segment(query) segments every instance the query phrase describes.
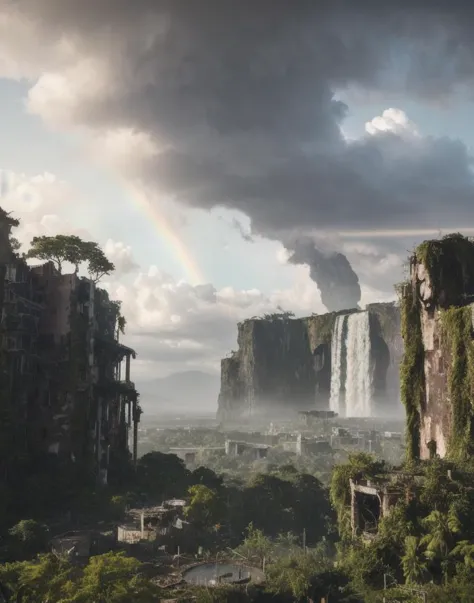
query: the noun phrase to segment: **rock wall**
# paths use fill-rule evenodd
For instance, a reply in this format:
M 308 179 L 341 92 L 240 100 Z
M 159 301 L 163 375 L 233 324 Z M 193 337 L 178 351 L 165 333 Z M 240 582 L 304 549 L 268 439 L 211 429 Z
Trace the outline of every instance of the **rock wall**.
M 450 235 L 440 240 L 426 241 L 416 249 L 410 261 L 410 281 L 404 284 L 401 291 L 402 331 L 405 347 L 401 373 L 402 387 L 402 400 L 406 408 L 408 444 L 408 457 L 426 459 L 436 454 L 441 457 L 466 458 L 474 452 L 474 417 L 471 404 L 474 394 L 474 348 L 472 340 L 473 326 L 474 274 L 474 243 L 460 235 Z
M 400 401 L 400 363 L 403 353 L 403 340 L 401 334 L 401 322 L 399 305 L 393 303 L 376 303 L 367 305 L 366 309 L 371 313 L 372 323 L 372 339 L 373 353 L 376 359 L 375 384 L 375 402 L 381 415 L 385 414 L 393 416 L 394 406 L 399 407 Z
M 221 387 L 218 403 L 218 417 L 221 421 L 277 412 L 280 416 L 302 410 L 329 408 L 331 376 L 331 346 L 334 324 L 338 315 L 351 313 L 357 310 L 299 318 L 277 317 L 270 319 L 251 319 L 238 324 L 238 350 L 221 361 Z M 401 345 L 399 309 L 395 304 L 375 304 L 369 307 L 371 337 L 375 360 L 374 386 L 380 402 L 391 404 L 399 402 L 398 385 L 398 369 Z M 388 390 L 394 401 L 385 401 Z
M 235 415 L 245 416 L 258 414 L 269 409 L 283 411 L 290 406 L 305 409 L 313 406 L 316 378 L 306 322 L 304 320 L 280 319 L 269 320 L 251 319 L 238 324 L 238 351 L 229 358 L 223 359 L 221 365 L 221 391 L 219 397 L 219 416 L 224 417 Z

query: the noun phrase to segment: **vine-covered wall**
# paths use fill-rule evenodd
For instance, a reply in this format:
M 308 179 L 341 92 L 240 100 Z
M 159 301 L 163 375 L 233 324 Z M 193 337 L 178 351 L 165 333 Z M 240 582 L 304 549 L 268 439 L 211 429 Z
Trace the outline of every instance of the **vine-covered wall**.
M 473 413 L 472 404 L 474 389 L 474 353 L 472 337 L 472 303 L 474 299 L 474 241 L 459 234 L 452 234 L 437 240 L 425 241 L 416 248 L 410 260 L 410 281 L 402 285 L 400 291 L 402 332 L 405 348 L 400 377 L 402 398 L 406 410 L 407 430 L 407 455 L 408 459 L 428 458 L 434 454 L 459 459 L 468 457 L 473 451 Z
M 449 441 L 449 456 L 458 460 L 465 459 L 474 452 L 473 431 L 474 373 L 474 345 L 472 339 L 472 323 L 473 307 L 469 305 L 458 308 L 451 308 L 442 312 L 441 319 L 443 337 L 450 360 L 448 370 L 448 397 L 451 408 L 451 433 Z
M 419 300 L 412 282 L 402 284 L 400 293 L 401 329 L 404 346 L 404 353 L 400 369 L 400 381 L 401 399 L 406 411 L 406 453 L 407 459 L 418 459 L 420 455 L 420 423 L 425 394 L 424 351 Z
M 412 261 L 418 265 L 422 264 L 427 272 L 430 282 L 432 304 L 441 308 L 447 308 L 460 305 L 468 297 L 474 295 L 474 241 L 457 233 L 448 235 L 440 239 L 423 241 L 416 249 Z

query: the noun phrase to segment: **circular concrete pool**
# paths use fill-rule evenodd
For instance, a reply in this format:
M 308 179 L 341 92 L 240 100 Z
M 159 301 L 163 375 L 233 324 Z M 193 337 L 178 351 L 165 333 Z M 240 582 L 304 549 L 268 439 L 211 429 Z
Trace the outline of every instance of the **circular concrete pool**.
M 264 581 L 264 575 L 262 571 L 256 568 L 231 563 L 220 562 L 216 563 L 205 563 L 194 566 L 184 571 L 182 575 L 184 580 L 189 584 L 211 586 L 219 584 L 240 583 L 252 582 L 256 583 L 260 583 Z

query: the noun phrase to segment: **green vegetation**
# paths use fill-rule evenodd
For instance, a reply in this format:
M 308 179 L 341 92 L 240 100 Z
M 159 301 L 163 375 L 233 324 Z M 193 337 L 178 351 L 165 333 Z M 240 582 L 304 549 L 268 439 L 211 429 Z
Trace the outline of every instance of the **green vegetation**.
M 322 343 L 331 343 L 332 335 L 336 319 L 339 313 L 333 312 L 332 313 L 320 315 L 312 314 L 312 316 L 305 319 L 308 327 L 310 341 L 313 347 Z M 318 341 L 313 341 L 312 332 L 317 340 Z
M 474 577 L 474 524 L 472 513 L 474 506 L 473 473 L 452 463 L 435 459 L 424 463 L 417 468 L 418 477 L 407 469 L 403 474 L 391 475 L 389 468 L 378 465 L 376 459 L 371 459 L 366 455 L 355 455 L 346 465 L 335 468 L 331 488 L 331 498 L 338 507 L 339 530 L 347 530 L 346 523 L 348 488 L 344 488 L 345 476 L 353 476 L 359 468 L 358 478 L 369 478 L 381 484 L 390 480 L 399 492 L 399 497 L 388 515 L 379 519 L 376 537 L 365 541 L 363 536 L 350 538 L 341 533 L 342 540 L 338 547 L 338 568 L 351 578 L 353 588 L 364 595 L 364 601 L 378 601 L 378 594 L 387 581 L 389 588 L 385 596 L 398 598 L 401 587 L 424 589 L 428 594 L 428 600 L 442 600 L 441 594 L 447 595 L 446 601 L 468 601 L 464 597 L 469 583 Z M 454 598 L 447 598 L 448 592 Z
M 381 461 L 377 461 L 372 455 L 364 453 L 355 453 L 350 455 L 347 463 L 338 465 L 333 469 L 330 487 L 330 498 L 333 506 L 337 514 L 339 534 L 342 540 L 346 540 L 351 538 L 350 510 L 351 503 L 350 486 L 349 480 L 374 478 L 385 472 L 385 464 Z
M 27 258 L 36 258 L 45 261 L 52 261 L 61 274 L 64 262 L 68 262 L 74 265 L 76 274 L 82 263 L 87 263 L 87 268 L 91 279 L 97 283 L 103 276 L 108 275 L 115 269 L 113 263 L 109 261 L 97 243 L 89 241 L 85 241 L 74 235 L 58 235 L 54 236 L 46 236 L 34 237 L 29 250 L 26 255 Z
M 0 566 L 0 581 L 13 596 L 21 596 L 21 601 L 35 603 L 43 602 L 60 603 L 148 603 L 154 600 L 161 594 L 160 589 L 140 573 L 141 562 L 120 552 L 100 555 L 91 558 L 88 564 L 83 569 L 52 554 L 41 555 L 35 561 L 10 563 Z
M 471 338 L 472 326 L 472 309 L 468 306 L 459 308 L 451 308 L 443 312 L 441 316 L 442 335 L 451 360 L 449 368 L 448 389 L 452 413 L 452 435 L 449 444 L 449 456 L 456 459 L 466 458 L 472 454 L 473 428 L 473 412 L 472 403 L 474 391 L 474 346 Z
M 439 303 L 444 307 L 449 307 L 454 300 L 456 304 L 463 295 L 472 295 L 474 291 L 474 241 L 460 234 L 456 233 L 444 236 L 440 239 L 423 241 L 415 250 L 414 255 L 416 260 L 424 265 L 430 278 L 435 303 Z
M 420 449 L 419 433 L 421 408 L 424 400 L 425 383 L 424 372 L 424 356 L 419 297 L 410 282 L 403 284 L 399 289 L 401 320 L 401 331 L 404 344 L 404 353 L 400 369 L 401 399 L 406 411 L 406 452 L 407 460 L 419 459 Z

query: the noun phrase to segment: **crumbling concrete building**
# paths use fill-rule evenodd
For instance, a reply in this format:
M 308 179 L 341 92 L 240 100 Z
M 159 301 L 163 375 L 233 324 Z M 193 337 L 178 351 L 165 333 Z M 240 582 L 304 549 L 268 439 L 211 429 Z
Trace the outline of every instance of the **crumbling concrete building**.
M 351 499 L 351 523 L 353 536 L 362 536 L 369 539 L 373 537 L 377 534 L 379 521 L 388 515 L 393 507 L 400 498 L 402 494 L 399 488 L 390 484 L 379 481 L 375 482 L 368 480 L 361 480 L 357 481 L 350 479 Z
M 119 457 L 128 454 L 129 430 L 132 431 L 132 455 L 137 458 L 137 428 L 140 417 L 138 394 L 130 377 L 130 363 L 136 352 L 118 342 L 118 326 L 121 307 L 91 280 L 72 274 L 60 274 L 51 262 L 30 268 L 23 259 L 11 253 L 7 262 L 1 264 L 0 287 L 1 332 L 0 337 L 4 406 L 12 409 L 11 426 L 15 432 L 17 453 L 32 458 L 45 454 L 54 454 L 91 467 L 100 483 L 106 483 L 111 456 Z
M 405 348 L 401 371 L 401 392 L 407 419 L 407 454 L 409 458 L 427 459 L 435 455 L 457 459 L 465 458 L 474 452 L 474 416 L 472 402 L 474 398 L 474 355 L 473 332 L 474 288 L 474 242 L 458 234 L 452 234 L 437 240 L 426 241 L 417 248 L 410 259 L 410 280 L 400 286 L 402 332 Z
M 258 460 L 266 458 L 270 446 L 263 444 L 259 444 L 240 441 L 226 440 L 225 445 L 225 451 L 226 455 L 231 456 L 239 456 L 243 454 L 247 454 L 251 456 L 254 460 Z

